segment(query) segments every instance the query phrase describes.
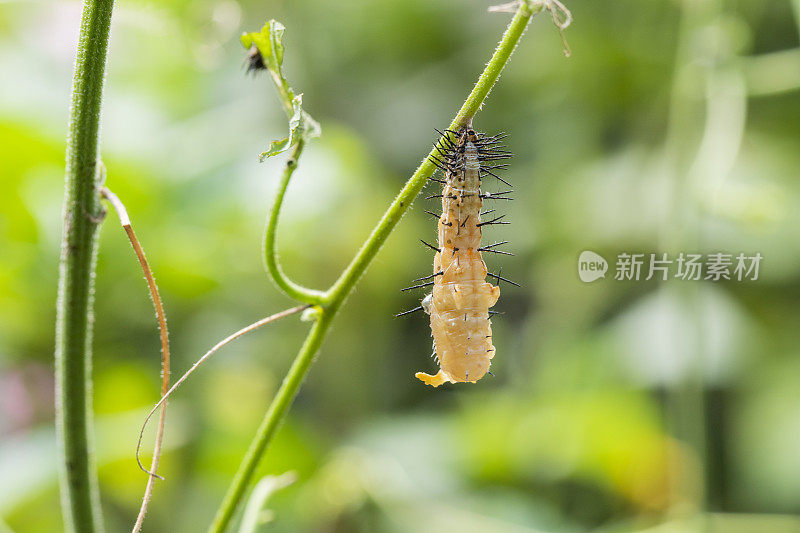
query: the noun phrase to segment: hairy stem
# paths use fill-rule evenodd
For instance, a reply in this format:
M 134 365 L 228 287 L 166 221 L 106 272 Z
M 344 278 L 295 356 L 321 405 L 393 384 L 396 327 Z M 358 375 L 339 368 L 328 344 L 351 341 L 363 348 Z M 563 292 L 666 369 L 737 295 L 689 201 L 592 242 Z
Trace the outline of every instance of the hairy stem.
M 99 194 L 112 205 L 133 248 L 147 283 L 156 314 L 161 346 L 161 392 L 162 396 L 169 390 L 170 364 L 170 355 L 169 336 L 164 307 L 154 276 L 148 262 L 144 251 L 134 231 L 127 211 L 121 200 L 108 187 L 102 186 Z M 153 453 L 148 479 L 139 512 L 132 533 L 138 533 L 141 529 L 153 491 L 162 449 L 166 417 L 166 403 L 164 403 L 160 412 Z
M 305 145 L 305 141 L 301 139 L 295 146 L 287 162 L 272 205 L 265 229 L 264 248 L 265 263 L 268 271 L 275 284 L 289 296 L 301 302 L 312 304 L 317 304 L 322 302 L 323 293 L 318 291 L 301 286 L 295 283 L 286 276 L 278 261 L 276 240 L 277 224 L 286 189 L 295 170 Z
M 328 305 L 345 298 L 368 266 L 409 207 L 436 169 L 431 157 L 437 154 L 434 147 L 421 163 L 390 206 L 354 258 L 331 288 L 326 294 L 325 300 Z M 535 12 L 523 3 L 511 21 L 487 66 L 451 124 L 449 129 L 456 130 L 470 124 L 496 82 Z M 441 138 L 437 144 L 443 149 Z
M 56 422 L 58 439 L 62 505 L 65 531 L 90 533 L 103 530 L 95 466 L 92 457 L 91 362 L 92 312 L 97 230 L 100 218 L 98 191 L 98 138 L 101 102 L 113 0 L 85 0 L 75 63 L 67 147 L 64 214 L 57 309 L 55 362 L 56 376 Z
M 430 157 L 434 154 L 435 148 L 425 158 L 387 210 L 349 265 L 330 289 L 323 294 L 312 293 L 318 304 L 319 315 L 270 406 L 209 529 L 210 532 L 222 533 L 227 529 L 239 504 L 252 481 L 257 467 L 293 401 L 335 315 L 355 285 L 435 169 Z M 497 80 L 534 14 L 542 9 L 542 5 L 522 1 L 493 55 L 472 91 L 451 124 L 451 130 L 470 124 Z M 300 142 L 287 165 L 267 227 L 266 252 L 270 274 L 285 291 L 292 288 L 282 276 L 276 263 L 270 268 L 269 258 L 274 256 L 274 229 L 280 204 L 302 148 Z M 301 301 L 308 301 L 309 294 L 304 292 L 294 296 Z M 270 227 L 273 233 L 270 238 Z

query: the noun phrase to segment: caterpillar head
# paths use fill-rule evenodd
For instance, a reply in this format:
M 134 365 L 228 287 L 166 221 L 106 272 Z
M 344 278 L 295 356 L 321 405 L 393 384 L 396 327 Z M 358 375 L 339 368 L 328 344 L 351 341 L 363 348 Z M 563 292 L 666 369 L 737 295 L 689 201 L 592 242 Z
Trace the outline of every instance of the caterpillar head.
M 462 130 L 460 141 L 462 144 L 468 142 L 476 142 L 478 139 L 478 134 L 474 129 L 470 128 L 466 128 Z

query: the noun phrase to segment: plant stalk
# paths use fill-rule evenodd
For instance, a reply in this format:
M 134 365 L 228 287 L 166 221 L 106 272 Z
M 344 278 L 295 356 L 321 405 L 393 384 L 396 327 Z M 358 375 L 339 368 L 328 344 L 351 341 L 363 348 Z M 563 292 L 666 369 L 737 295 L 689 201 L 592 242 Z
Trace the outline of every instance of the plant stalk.
M 327 331 L 333 317 L 332 313 L 322 312 L 314 324 L 270 406 L 248 450 L 209 529 L 209 532 L 224 532 L 228 527 L 239 504 L 252 481 L 259 463 L 272 439 L 291 405 L 309 369 Z
M 329 306 L 338 300 L 344 299 L 364 272 L 395 227 L 436 169 L 432 159 L 436 154 L 436 148 L 433 148 L 419 166 L 387 210 L 368 238 L 338 279 L 325 295 L 325 301 Z M 523 34 L 532 16 L 543 8 L 539 6 L 530 7 L 522 2 L 506 30 L 493 55 L 474 87 L 449 127 L 453 131 L 470 124 L 496 82 Z M 444 150 L 441 138 L 437 145 Z
M 264 254 L 266 267 L 274 283 L 290 297 L 304 303 L 317 304 L 322 302 L 323 293 L 301 286 L 289 279 L 282 269 L 278 260 L 276 239 L 277 227 L 280 211 L 289 182 L 298 164 L 299 159 L 305 146 L 305 141 L 300 139 L 292 151 L 290 158 L 287 162 L 275 195 L 266 226 L 264 243 Z
M 209 529 L 212 533 L 222 533 L 227 529 L 241 500 L 252 481 L 256 470 L 273 437 L 288 411 L 334 317 L 346 298 L 388 237 L 435 170 L 431 157 L 435 152 L 434 148 L 424 159 L 382 217 L 354 258 L 331 288 L 319 298 L 318 316 L 267 412 L 247 452 Z M 488 95 L 517 45 L 533 15 L 541 11 L 543 5 L 530 2 L 521 2 L 492 57 L 450 126 L 452 130 L 469 125 Z M 277 222 L 277 209 L 273 209 L 267 228 L 267 259 L 272 255 L 270 246 L 274 246 L 274 227 Z M 294 168 L 287 168 L 277 194 L 274 206 L 279 207 Z M 281 283 L 277 263 L 271 267 L 268 260 L 268 268 L 274 280 L 286 291 L 285 283 Z M 298 151 L 297 147 L 289 163 L 296 166 Z M 307 294 L 299 294 L 297 299 L 307 302 Z M 271 226 L 273 234 L 271 242 L 269 237 Z
M 91 533 L 103 530 L 96 471 L 92 456 L 91 357 L 93 286 L 96 259 L 97 231 L 102 214 L 99 202 L 98 187 L 102 173 L 98 163 L 98 138 L 101 103 L 113 0 L 85 0 L 75 63 L 67 145 L 64 214 L 57 309 L 55 362 L 56 384 L 56 424 L 58 439 L 62 508 L 65 530 L 69 532 Z

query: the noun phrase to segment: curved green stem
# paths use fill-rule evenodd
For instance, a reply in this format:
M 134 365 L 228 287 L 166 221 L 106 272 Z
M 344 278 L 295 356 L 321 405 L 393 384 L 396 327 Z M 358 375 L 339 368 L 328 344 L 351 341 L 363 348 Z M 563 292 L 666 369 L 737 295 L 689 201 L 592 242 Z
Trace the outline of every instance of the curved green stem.
M 276 240 L 277 224 L 285 193 L 292 175 L 297 167 L 299 158 L 306 144 L 301 138 L 295 146 L 289 159 L 286 164 L 282 177 L 277 189 L 267 222 L 265 232 L 264 247 L 265 263 L 268 271 L 275 284 L 289 296 L 301 302 L 312 304 L 318 304 L 322 302 L 323 292 L 307 288 L 295 283 L 286 276 L 278 261 Z
M 397 196 L 346 269 L 327 292 L 319 293 L 292 284 L 280 271 L 276 260 L 269 268 L 270 273 L 282 289 L 302 301 L 309 302 L 311 297 L 316 298 L 318 316 L 281 386 L 271 404 L 209 529 L 210 532 L 220 533 L 225 531 L 254 476 L 256 469 L 277 429 L 288 411 L 334 317 L 348 295 L 435 169 L 430 157 L 435 154 L 435 149 L 428 154 Z M 542 9 L 542 5 L 522 1 L 490 60 L 475 86 L 449 127 L 454 130 L 470 123 L 494 85 L 523 34 L 532 16 Z M 302 148 L 302 141 L 295 149 L 284 173 L 268 225 L 267 246 L 267 259 L 274 258 L 274 230 L 280 205 L 287 184 Z
M 92 460 L 91 353 L 93 287 L 96 253 L 96 238 L 100 215 L 98 187 L 102 171 L 98 164 L 98 137 L 102 92 L 113 0 L 85 0 L 74 73 L 68 140 L 64 215 L 57 310 L 55 362 L 56 374 L 56 423 L 58 438 L 62 505 L 66 532 L 92 533 L 103 529 L 97 486 L 96 470 Z

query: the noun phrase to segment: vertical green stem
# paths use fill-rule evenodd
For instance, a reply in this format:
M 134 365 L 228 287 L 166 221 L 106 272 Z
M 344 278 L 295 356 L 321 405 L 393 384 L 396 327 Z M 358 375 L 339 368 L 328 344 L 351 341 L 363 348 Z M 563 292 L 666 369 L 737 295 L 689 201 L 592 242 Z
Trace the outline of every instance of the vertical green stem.
M 800 32 L 800 0 L 792 0 L 792 6 L 796 24 L 797 26 L 798 31 Z
M 56 420 L 58 437 L 62 504 L 65 530 L 69 532 L 91 533 L 103 530 L 95 467 L 92 456 L 91 363 L 91 347 L 93 288 L 96 252 L 96 240 L 100 211 L 98 191 L 98 137 L 101 102 L 113 0 L 87 0 L 84 5 L 74 73 L 66 164 L 66 182 L 57 315 L 55 360 L 56 378 Z
M 662 248 L 675 252 L 702 249 L 701 227 L 702 213 L 697 201 L 698 179 L 698 162 L 702 155 L 704 122 L 709 120 L 707 101 L 703 99 L 709 78 L 716 67 L 703 60 L 714 53 L 707 40 L 699 39 L 698 35 L 707 33 L 722 12 L 722 0 L 682 0 L 677 53 L 665 150 L 672 188 L 669 212 L 661 238 Z M 661 288 L 664 297 L 672 295 L 683 305 L 692 326 L 689 337 L 695 341 L 687 347 L 687 373 L 668 388 L 666 412 L 668 425 L 673 435 L 694 453 L 699 467 L 689 475 L 686 458 L 674 453 L 669 459 L 672 518 L 681 523 L 685 531 L 700 532 L 709 531 L 707 474 L 708 456 L 704 366 L 704 324 L 699 286 L 693 283 L 685 283 Z

